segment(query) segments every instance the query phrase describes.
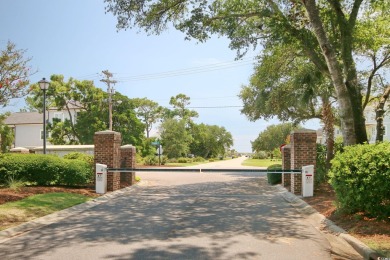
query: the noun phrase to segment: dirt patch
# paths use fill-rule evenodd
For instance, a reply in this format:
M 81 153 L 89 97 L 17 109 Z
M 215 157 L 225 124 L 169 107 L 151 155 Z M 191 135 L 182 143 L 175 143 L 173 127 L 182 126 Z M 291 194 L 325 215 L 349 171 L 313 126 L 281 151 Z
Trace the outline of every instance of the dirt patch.
M 388 221 L 378 220 L 374 218 L 369 218 L 360 213 L 348 215 L 337 212 L 336 203 L 336 196 L 334 190 L 328 183 L 325 183 L 316 187 L 313 197 L 302 199 L 305 201 L 323 215 L 334 222 L 337 225 L 345 230 L 350 234 L 354 236 L 375 250 L 377 250 L 384 255 L 390 257 L 390 218 Z

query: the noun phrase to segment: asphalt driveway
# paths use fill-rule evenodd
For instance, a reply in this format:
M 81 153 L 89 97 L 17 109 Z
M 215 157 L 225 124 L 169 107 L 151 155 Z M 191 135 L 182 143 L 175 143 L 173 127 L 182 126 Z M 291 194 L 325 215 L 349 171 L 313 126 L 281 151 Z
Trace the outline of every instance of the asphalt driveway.
M 171 173 L 143 172 L 138 174 L 143 181 L 138 186 L 129 188 L 105 202 L 80 213 L 10 239 L 0 244 L 0 259 L 331 259 L 330 246 L 327 239 L 315 228 L 311 225 L 288 203 L 284 200 L 277 189 L 267 184 L 265 175 L 258 173 L 197 173 Z M 240 159 L 230 160 L 230 166 L 221 162 L 217 162 L 207 167 L 229 167 L 240 168 Z

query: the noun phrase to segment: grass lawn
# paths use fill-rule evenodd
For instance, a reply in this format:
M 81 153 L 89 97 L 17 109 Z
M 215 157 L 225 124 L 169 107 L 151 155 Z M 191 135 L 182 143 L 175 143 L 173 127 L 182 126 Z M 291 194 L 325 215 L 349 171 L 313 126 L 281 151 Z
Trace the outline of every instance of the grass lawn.
M 280 159 L 272 159 L 274 160 L 268 159 L 248 159 L 244 161 L 243 161 L 242 165 L 247 166 L 265 167 L 267 167 L 274 164 L 282 164 L 282 160 Z
M 34 195 L 21 200 L 10 202 L 0 205 L 0 230 L 2 230 L 36 218 L 44 216 L 49 214 L 78 204 L 83 203 L 91 199 L 92 198 L 80 194 L 66 193 L 61 192 L 59 193 L 50 193 Z

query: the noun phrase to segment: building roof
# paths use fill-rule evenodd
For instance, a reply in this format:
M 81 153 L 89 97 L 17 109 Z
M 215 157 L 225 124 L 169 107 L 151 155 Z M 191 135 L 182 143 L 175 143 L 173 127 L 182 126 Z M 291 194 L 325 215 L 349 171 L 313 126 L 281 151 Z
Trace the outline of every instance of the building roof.
M 78 110 L 82 110 L 83 106 L 79 101 L 75 101 L 71 100 L 67 102 L 68 104 L 68 108 L 71 109 Z M 58 108 L 56 107 L 51 107 L 47 110 L 58 110 Z M 62 110 L 66 110 L 67 109 L 65 105 Z
M 43 114 L 36 112 L 15 112 L 17 113 L 12 113 L 10 116 L 5 119 L 4 123 L 7 125 L 14 125 L 33 124 L 43 124 Z

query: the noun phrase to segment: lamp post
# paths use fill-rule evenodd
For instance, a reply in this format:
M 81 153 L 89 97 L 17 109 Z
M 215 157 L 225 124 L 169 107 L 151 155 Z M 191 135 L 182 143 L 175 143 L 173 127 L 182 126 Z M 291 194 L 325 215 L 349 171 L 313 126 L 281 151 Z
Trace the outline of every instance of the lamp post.
M 46 154 L 46 90 L 47 90 L 49 86 L 49 82 L 44 78 L 42 80 L 38 82 L 39 84 L 40 89 L 43 91 L 43 154 Z

